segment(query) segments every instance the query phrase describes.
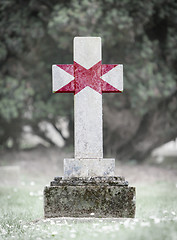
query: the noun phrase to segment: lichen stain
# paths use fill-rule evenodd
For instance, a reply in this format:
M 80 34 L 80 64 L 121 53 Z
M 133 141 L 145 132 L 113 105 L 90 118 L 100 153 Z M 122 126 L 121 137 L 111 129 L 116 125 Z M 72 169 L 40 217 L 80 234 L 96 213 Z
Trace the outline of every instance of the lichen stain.
M 96 185 L 98 186 L 55 186 L 45 187 L 44 192 L 44 209 L 45 217 L 90 217 L 90 213 L 95 213 L 93 217 L 120 217 L 133 218 L 135 215 L 135 203 L 134 199 L 135 195 L 135 187 L 119 186 L 102 186 Z

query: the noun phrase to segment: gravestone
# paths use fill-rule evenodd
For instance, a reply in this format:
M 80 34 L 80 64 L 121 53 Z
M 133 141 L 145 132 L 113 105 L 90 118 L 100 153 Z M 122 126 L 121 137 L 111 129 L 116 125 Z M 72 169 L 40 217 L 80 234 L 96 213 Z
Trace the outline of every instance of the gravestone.
M 115 159 L 107 159 L 103 158 L 103 138 L 102 115 L 102 93 L 115 92 L 123 92 L 123 66 L 120 64 L 102 64 L 101 38 L 97 37 L 74 37 L 74 63 L 65 65 L 52 65 L 53 89 L 53 93 L 62 93 L 69 92 L 74 93 L 74 110 L 75 150 L 74 159 L 64 159 L 64 177 L 55 177 L 50 186 L 46 186 L 44 190 L 44 213 L 45 217 L 135 217 L 135 187 L 128 187 L 128 182 L 122 177 L 115 176 Z

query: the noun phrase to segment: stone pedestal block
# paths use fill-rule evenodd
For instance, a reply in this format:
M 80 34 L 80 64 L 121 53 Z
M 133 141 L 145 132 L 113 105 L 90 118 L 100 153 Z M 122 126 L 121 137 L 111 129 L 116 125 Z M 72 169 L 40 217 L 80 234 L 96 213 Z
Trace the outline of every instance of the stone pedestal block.
M 58 217 L 84 217 L 123 218 L 133 218 L 135 215 L 135 187 L 128 187 L 128 182 L 122 177 L 103 177 L 81 178 L 71 178 L 65 179 L 57 177 L 52 181 L 50 186 L 46 186 L 44 190 L 44 213 L 45 217 L 49 218 Z
M 95 176 L 99 176 L 99 175 L 104 177 L 107 176 L 114 176 L 115 163 L 115 159 L 107 159 L 103 158 L 99 159 L 95 159 L 91 158 L 93 159 L 64 159 L 64 177 L 67 178 L 71 178 L 76 177 L 81 178 L 79 177 L 87 178 Z

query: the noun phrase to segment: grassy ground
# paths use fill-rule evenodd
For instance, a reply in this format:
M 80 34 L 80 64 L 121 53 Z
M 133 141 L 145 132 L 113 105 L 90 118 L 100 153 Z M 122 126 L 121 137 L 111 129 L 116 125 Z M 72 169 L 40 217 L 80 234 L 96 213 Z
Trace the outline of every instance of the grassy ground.
M 172 170 L 168 169 L 163 169 L 146 165 L 139 166 L 135 165 L 121 165 L 120 169 L 127 172 L 131 180 L 131 185 L 136 186 L 137 192 L 137 203 L 136 218 L 132 220 L 118 220 L 114 219 L 107 221 L 103 219 L 97 219 L 90 221 L 72 221 L 71 219 L 43 220 L 43 189 L 50 174 L 44 174 L 37 176 L 30 171 L 25 171 L 27 166 L 23 163 L 21 166 L 20 178 L 18 184 L 8 184 L 0 186 L 0 239 L 47 239 L 59 239 L 63 240 L 74 239 L 85 239 L 83 240 L 92 239 L 143 239 L 151 239 L 160 240 L 171 239 L 177 240 L 177 178 Z M 30 162 L 28 164 L 30 170 Z M 136 179 L 134 176 L 136 173 Z

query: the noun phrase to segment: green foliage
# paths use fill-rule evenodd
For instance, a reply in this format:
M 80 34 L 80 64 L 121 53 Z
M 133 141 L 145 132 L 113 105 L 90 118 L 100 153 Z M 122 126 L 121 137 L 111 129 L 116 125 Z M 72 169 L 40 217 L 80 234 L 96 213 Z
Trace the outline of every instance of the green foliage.
M 124 64 L 124 74 L 126 97 L 126 105 L 138 115 L 143 115 L 148 112 L 151 108 L 164 98 L 170 95 L 176 87 L 177 75 L 176 67 L 177 49 L 176 23 L 177 17 L 177 4 L 175 0 L 169 1 L 162 0 L 144 1 L 139 0 L 133 2 L 130 0 L 119 1 L 109 0 L 100 1 L 95 0 L 53 1 L 35 1 L 37 0 L 19 1 L 12 0 L 10 1 L 1 1 L 0 6 L 0 62 L 1 66 L 0 83 L 0 116 L 1 120 L 0 133 L 0 139 L 2 145 L 6 144 L 6 139 L 5 135 L 12 135 L 9 131 L 9 126 L 14 124 L 14 119 L 20 119 L 22 126 L 28 119 L 28 123 L 34 125 L 43 120 L 47 120 L 55 123 L 57 116 L 67 116 L 71 121 L 71 116 L 73 103 L 72 96 L 59 94 L 55 95 L 51 94 L 51 64 L 56 63 L 72 63 L 72 43 L 74 36 L 101 36 L 103 43 L 103 63 L 115 63 L 119 62 Z M 123 109 L 125 104 L 118 102 L 118 98 L 114 97 L 112 103 L 115 108 Z M 109 96 L 104 95 L 105 103 L 109 105 Z M 16 137 L 18 139 L 18 133 Z
M 0 103 L 0 111 L 2 118 L 6 120 L 6 121 L 10 121 L 13 119 L 17 118 L 22 115 L 25 111 L 26 110 L 27 111 L 26 107 L 29 99 L 34 94 L 34 90 L 30 87 L 26 86 L 26 82 L 24 81 L 19 82 L 19 80 L 11 77 L 7 77 L 4 82 L 0 80 L 1 95 L 2 99 Z

